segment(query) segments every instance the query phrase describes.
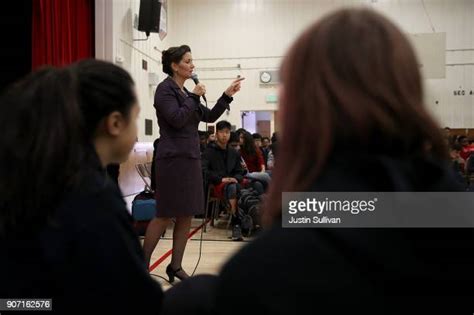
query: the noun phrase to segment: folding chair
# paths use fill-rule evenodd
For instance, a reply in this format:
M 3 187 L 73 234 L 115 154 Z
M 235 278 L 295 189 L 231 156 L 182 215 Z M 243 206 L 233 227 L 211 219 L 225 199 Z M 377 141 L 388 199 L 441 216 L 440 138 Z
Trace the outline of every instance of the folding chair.
M 148 175 L 149 175 L 149 178 L 151 178 L 152 172 L 152 162 L 146 162 L 148 163 L 144 163 L 145 167 L 146 170 Z
M 214 228 L 215 222 L 215 220 L 218 218 L 219 214 L 219 209 L 220 203 L 222 200 L 221 198 L 213 196 L 212 193 L 214 189 L 214 185 L 210 184 L 208 185 L 207 194 L 207 200 L 205 212 L 205 222 L 207 222 L 209 210 L 209 205 L 211 205 L 210 218 L 210 226 Z M 204 227 L 204 232 L 208 231 L 207 230 L 207 223 L 206 223 Z
M 150 162 L 146 162 L 148 163 L 140 163 L 135 165 L 137 172 L 142 179 L 145 184 L 145 189 L 150 191 L 153 192 L 153 191 L 151 187 L 151 167 L 152 163 Z M 176 223 L 176 219 L 174 217 L 171 221 L 175 224 Z M 161 236 L 164 237 L 166 233 L 166 229 Z
M 151 186 L 151 167 L 150 165 L 147 169 L 147 164 L 150 164 L 151 166 L 151 163 L 140 163 L 135 165 L 137 172 L 142 179 L 145 184 L 145 188 L 148 190 L 152 191 Z

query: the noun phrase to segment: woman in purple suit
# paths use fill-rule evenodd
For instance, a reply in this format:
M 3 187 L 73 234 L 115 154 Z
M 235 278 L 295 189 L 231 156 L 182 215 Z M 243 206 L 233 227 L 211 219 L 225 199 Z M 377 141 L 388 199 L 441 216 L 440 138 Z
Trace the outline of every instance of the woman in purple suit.
M 144 242 L 145 261 L 149 265 L 152 254 L 161 236 L 172 218 L 177 218 L 173 234 L 173 250 L 172 259 L 166 270 L 169 279 L 172 283 L 175 277 L 183 279 L 189 277 L 181 266 L 192 216 L 203 213 L 204 207 L 204 194 L 203 190 L 198 129 L 199 121 L 210 122 L 216 121 L 229 106 L 235 93 L 239 91 L 242 78 L 233 81 L 218 100 L 213 108 L 209 109 L 200 103 L 200 97 L 204 95 L 206 91 L 205 86 L 198 82 L 191 93 L 184 86 L 185 81 L 192 77 L 194 67 L 190 47 L 186 45 L 172 47 L 162 53 L 163 72 L 169 75 L 156 89 L 154 104 L 160 129 L 160 142 L 157 148 L 156 157 L 156 192 L 157 208 L 156 217 L 150 223 L 147 229 Z

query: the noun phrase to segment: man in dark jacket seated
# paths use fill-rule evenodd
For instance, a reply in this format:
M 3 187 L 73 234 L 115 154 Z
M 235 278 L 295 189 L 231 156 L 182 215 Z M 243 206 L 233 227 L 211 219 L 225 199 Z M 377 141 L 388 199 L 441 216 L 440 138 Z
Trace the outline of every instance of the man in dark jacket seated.
M 237 199 L 239 188 L 239 183 L 242 181 L 245 171 L 241 166 L 239 153 L 233 149 L 228 147 L 230 135 L 231 125 L 228 121 L 219 121 L 216 126 L 217 131 L 216 136 L 216 143 L 208 145 L 202 160 L 203 170 L 208 182 L 215 186 L 213 192 L 215 196 L 224 198 L 230 205 L 230 211 L 232 215 L 232 219 L 231 223 L 233 227 L 232 232 L 232 239 L 238 241 L 242 241 L 242 236 L 241 229 L 238 218 L 236 215 L 237 205 Z

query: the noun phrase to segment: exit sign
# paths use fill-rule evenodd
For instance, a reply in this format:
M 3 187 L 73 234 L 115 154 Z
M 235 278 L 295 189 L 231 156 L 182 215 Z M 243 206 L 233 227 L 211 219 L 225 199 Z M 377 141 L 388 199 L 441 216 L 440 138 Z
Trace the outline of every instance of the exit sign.
M 269 103 L 277 103 L 278 101 L 278 96 L 273 94 L 269 95 L 267 95 L 266 98 L 266 102 Z

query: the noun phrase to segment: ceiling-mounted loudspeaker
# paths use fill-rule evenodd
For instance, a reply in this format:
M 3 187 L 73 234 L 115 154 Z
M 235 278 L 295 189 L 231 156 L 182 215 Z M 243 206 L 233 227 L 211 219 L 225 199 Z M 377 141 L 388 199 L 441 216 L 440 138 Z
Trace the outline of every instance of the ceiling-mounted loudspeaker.
M 140 4 L 138 22 L 138 30 L 145 32 L 147 37 L 149 36 L 151 32 L 155 33 L 159 33 L 160 22 L 161 4 L 160 0 L 140 0 Z

